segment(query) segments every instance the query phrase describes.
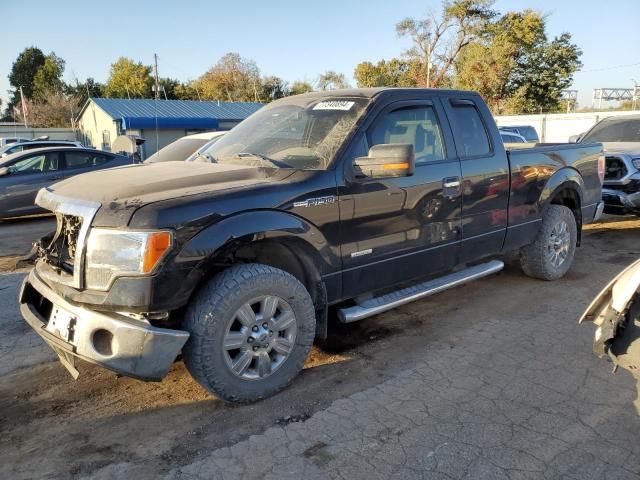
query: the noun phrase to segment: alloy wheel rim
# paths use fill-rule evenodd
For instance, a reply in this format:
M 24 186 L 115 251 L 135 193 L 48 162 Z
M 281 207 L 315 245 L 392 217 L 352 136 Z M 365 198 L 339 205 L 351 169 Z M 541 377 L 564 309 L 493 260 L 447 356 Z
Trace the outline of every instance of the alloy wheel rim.
M 266 378 L 282 366 L 291 353 L 296 339 L 297 325 L 295 315 L 290 305 L 282 298 L 272 295 L 264 295 L 255 298 L 243 304 L 234 314 L 227 326 L 223 340 L 223 352 L 226 363 L 233 375 L 246 380 L 260 380 Z
M 568 225 L 565 221 L 561 221 L 554 226 L 550 235 L 547 249 L 550 263 L 556 268 L 562 265 L 566 260 L 570 253 L 571 237 Z

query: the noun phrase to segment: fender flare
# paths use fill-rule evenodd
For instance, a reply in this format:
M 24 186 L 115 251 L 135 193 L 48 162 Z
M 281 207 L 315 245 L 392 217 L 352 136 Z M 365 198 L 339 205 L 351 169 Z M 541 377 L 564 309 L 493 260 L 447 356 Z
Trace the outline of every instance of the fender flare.
M 267 210 L 254 210 L 237 214 L 221 220 L 199 232 L 186 243 L 176 257 L 176 262 L 187 262 L 200 261 L 213 258 L 220 253 L 223 248 L 237 241 L 250 242 L 272 239 L 276 240 L 295 239 L 299 242 L 303 242 L 307 246 L 305 250 L 313 252 L 321 274 L 331 270 L 338 265 L 338 259 L 332 251 L 327 240 L 317 227 L 301 218 L 292 214 L 279 211 Z
M 584 195 L 585 187 L 584 180 L 579 172 L 575 169 L 571 167 L 563 167 L 551 175 L 545 184 L 540 195 L 539 200 L 541 211 L 544 211 L 551 203 L 556 194 L 564 189 L 570 189 L 575 190 L 578 195 L 580 203 L 579 208 L 584 204 Z

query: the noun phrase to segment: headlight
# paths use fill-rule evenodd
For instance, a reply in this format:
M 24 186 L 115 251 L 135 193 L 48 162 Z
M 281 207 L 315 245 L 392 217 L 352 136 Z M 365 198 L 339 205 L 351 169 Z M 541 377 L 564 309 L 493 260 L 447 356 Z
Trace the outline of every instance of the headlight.
M 640 158 L 634 158 L 633 160 L 632 158 L 632 162 L 634 166 L 634 167 L 640 170 Z
M 141 275 L 150 273 L 169 249 L 172 243 L 172 234 L 167 231 L 155 231 L 141 232 L 114 230 L 94 228 L 90 230 L 87 245 L 85 268 L 85 282 L 88 289 L 107 290 L 113 278 L 125 275 Z

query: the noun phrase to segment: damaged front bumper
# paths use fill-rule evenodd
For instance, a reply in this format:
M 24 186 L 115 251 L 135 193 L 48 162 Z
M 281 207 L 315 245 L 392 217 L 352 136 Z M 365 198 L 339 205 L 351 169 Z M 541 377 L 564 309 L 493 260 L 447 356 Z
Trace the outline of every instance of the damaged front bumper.
M 46 284 L 34 268 L 23 283 L 19 296 L 20 308 L 23 318 L 53 349 L 59 356 L 61 361 L 76 379 L 78 373 L 74 366 L 76 358 L 100 365 L 120 374 L 144 380 L 160 380 L 167 372 L 178 355 L 189 336 L 188 332 L 177 330 L 154 327 L 149 322 L 119 313 L 95 311 L 69 303 Z
M 617 214 L 634 213 L 640 212 L 640 192 L 629 193 L 616 189 L 604 186 L 602 190 L 602 198 L 605 203 L 605 213 Z
M 619 366 L 629 371 L 638 381 L 638 398 L 635 403 L 640 415 L 640 260 L 632 264 L 615 277 L 598 295 L 580 318 L 579 322 L 592 321 L 596 326 L 593 348 L 596 355 L 600 357 L 607 356 L 611 359 L 614 365 L 614 372 Z

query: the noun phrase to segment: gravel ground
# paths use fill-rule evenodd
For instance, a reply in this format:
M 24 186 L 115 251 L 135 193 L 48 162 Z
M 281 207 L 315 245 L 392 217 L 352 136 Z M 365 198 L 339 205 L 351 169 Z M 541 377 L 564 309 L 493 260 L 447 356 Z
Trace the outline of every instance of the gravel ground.
M 15 297 L 23 272 L 0 274 L 0 419 L 0 478 L 350 478 L 380 478 L 637 479 L 640 475 L 640 420 L 631 404 L 636 394 L 635 383 L 625 371 L 611 376 L 611 364 L 591 354 L 592 327 L 577 325 L 577 318 L 599 289 L 618 271 L 640 256 L 640 221 L 629 220 L 591 226 L 585 235 L 573 268 L 563 280 L 550 283 L 525 278 L 514 266 L 488 278 L 352 325 L 333 325 L 329 342 L 315 349 L 304 371 L 289 389 L 263 402 L 246 406 L 229 406 L 208 395 L 188 375 L 182 363 L 177 363 L 162 383 L 144 383 L 114 375 L 92 365 L 80 365 L 81 377 L 75 382 L 36 335 L 19 318 Z

